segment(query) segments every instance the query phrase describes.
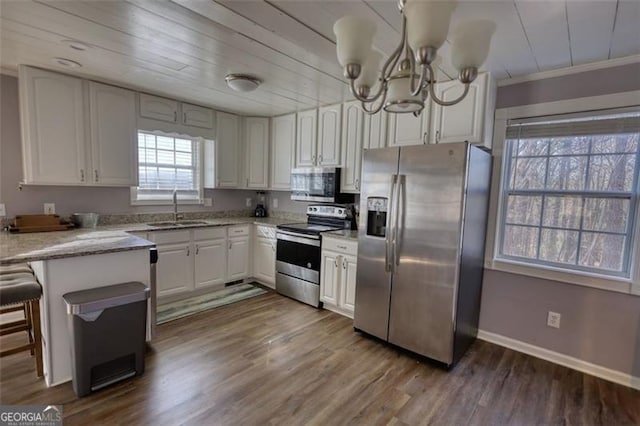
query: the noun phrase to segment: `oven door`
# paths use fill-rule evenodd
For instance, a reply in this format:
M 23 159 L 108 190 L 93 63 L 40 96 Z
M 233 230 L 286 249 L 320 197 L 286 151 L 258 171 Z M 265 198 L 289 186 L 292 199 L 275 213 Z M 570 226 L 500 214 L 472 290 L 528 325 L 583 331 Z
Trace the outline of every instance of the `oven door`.
M 277 230 L 277 237 L 276 262 L 276 271 L 288 275 L 314 283 L 319 285 L 319 276 L 321 256 L 320 243 L 319 236 L 313 235 L 302 235 L 287 231 Z
M 279 293 L 315 307 L 321 306 L 319 298 L 320 294 L 319 276 L 321 256 L 319 236 L 300 235 L 286 231 L 278 230 L 277 235 L 276 266 L 276 291 Z

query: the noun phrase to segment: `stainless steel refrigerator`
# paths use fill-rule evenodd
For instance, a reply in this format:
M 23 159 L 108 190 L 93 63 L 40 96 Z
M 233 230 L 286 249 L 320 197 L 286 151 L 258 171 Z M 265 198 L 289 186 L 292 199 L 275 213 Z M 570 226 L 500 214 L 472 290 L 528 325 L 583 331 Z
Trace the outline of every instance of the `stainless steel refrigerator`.
M 446 144 L 411 146 L 368 150 L 364 152 L 360 205 L 360 218 L 354 323 L 355 329 L 450 366 L 456 363 L 476 337 L 479 314 L 491 163 L 491 155 L 467 142 Z

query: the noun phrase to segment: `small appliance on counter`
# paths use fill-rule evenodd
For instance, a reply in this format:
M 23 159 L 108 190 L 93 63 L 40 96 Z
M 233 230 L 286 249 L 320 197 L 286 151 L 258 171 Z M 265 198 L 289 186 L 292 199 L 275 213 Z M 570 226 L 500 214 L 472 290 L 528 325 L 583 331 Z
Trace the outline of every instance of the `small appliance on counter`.
M 255 217 L 266 217 L 268 216 L 267 211 L 264 205 L 262 204 L 257 204 L 257 206 L 254 212 Z

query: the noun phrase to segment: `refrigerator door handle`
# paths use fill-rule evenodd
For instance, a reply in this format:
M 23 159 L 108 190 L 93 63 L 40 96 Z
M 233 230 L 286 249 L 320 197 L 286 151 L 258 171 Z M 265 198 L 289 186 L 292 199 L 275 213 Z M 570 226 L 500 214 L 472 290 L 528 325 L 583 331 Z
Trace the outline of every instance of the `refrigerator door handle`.
M 389 201 L 390 210 L 388 220 L 389 225 L 387 229 L 385 240 L 385 272 L 392 272 L 393 264 L 393 259 L 390 259 L 390 254 L 395 223 L 394 220 L 395 215 L 394 215 L 396 191 L 397 175 L 393 174 L 391 177 L 391 193 Z
M 405 210 L 403 193 L 405 180 L 405 175 L 398 175 L 397 180 L 396 201 L 396 206 L 394 218 L 395 223 L 394 228 L 393 251 L 393 257 L 395 265 L 399 267 L 400 259 L 397 252 L 401 237 L 401 227 L 403 227 L 403 223 L 402 218 L 404 214 L 404 208 Z

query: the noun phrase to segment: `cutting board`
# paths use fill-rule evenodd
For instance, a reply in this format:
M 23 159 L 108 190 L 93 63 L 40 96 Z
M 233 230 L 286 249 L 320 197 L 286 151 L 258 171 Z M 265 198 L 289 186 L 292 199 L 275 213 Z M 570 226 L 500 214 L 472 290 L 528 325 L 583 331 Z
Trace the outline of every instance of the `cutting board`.
M 9 227 L 9 231 L 13 233 L 42 232 L 67 230 L 74 227 L 74 225 L 61 219 L 59 215 L 50 215 L 41 214 L 37 215 L 16 215 L 14 225 Z

